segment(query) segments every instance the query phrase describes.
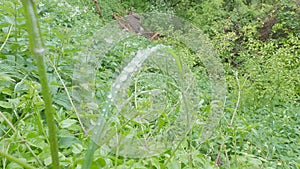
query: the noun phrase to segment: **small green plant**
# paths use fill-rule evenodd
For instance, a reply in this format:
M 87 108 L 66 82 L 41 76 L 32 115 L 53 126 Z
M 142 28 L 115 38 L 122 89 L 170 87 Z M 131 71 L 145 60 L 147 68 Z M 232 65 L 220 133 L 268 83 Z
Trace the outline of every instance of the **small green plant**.
M 107 150 L 105 146 L 100 149 L 93 147 L 88 160 L 84 160 L 91 139 L 83 132 L 66 90 L 72 91 L 76 86 L 71 85 L 76 60 L 73 55 L 83 58 L 82 49 L 85 49 L 86 39 L 90 39 L 104 24 L 97 14 L 93 1 L 56 1 L 36 0 L 37 13 L 44 42 L 48 49 L 44 56 L 49 89 L 53 99 L 52 107 L 55 111 L 54 116 L 57 127 L 56 133 L 58 138 L 60 168 L 82 168 L 89 160 L 91 168 L 151 168 L 155 169 L 170 168 L 299 168 L 299 100 L 300 90 L 299 45 L 299 0 L 268 1 L 246 0 L 240 1 L 222 0 L 202 1 L 170 0 L 144 1 L 104 0 L 98 1 L 107 24 L 113 20 L 112 14 L 122 16 L 132 12 L 158 11 L 174 13 L 192 22 L 210 36 L 225 68 L 228 91 L 224 114 L 219 125 L 211 138 L 202 143 L 196 140 L 202 134 L 199 130 L 203 124 L 197 120 L 194 131 L 182 141 L 181 145 L 176 150 L 170 149 L 157 156 L 146 158 L 130 158 Z M 33 53 L 29 51 L 27 24 L 23 15 L 24 8 L 18 0 L 0 0 L 0 157 L 0 168 L 12 169 L 31 168 L 48 168 L 53 166 L 49 138 L 48 125 L 45 114 L 45 104 L 37 66 Z M 113 79 L 121 72 L 120 65 L 133 53 L 143 47 L 153 44 L 137 38 L 132 38 L 115 46 L 103 56 L 103 60 L 99 64 L 95 81 L 95 96 L 99 99 L 97 103 L 102 107 L 111 89 Z M 146 78 L 129 87 L 128 94 L 134 96 L 135 90 L 142 93 L 137 99 L 137 107 L 141 109 L 150 105 L 152 100 L 143 93 L 154 87 L 166 85 L 160 79 L 158 71 L 151 66 L 145 67 L 145 71 L 140 76 L 151 74 L 158 79 L 151 85 L 153 78 Z M 208 86 L 205 67 L 193 52 L 180 47 L 176 53 L 184 59 L 191 70 L 199 76 L 199 86 Z M 114 125 L 111 131 L 118 131 L 125 135 L 135 127 L 149 133 L 153 132 L 154 123 L 142 124 L 134 119 L 126 126 Z M 199 97 L 203 98 L 199 103 L 202 114 L 196 119 L 207 118 L 211 108 L 208 104 L 211 98 L 207 93 L 200 93 Z M 169 93 L 170 102 L 165 105 L 167 110 L 179 111 L 175 105 L 182 99 Z M 157 125 L 168 128 L 171 119 L 166 111 L 160 115 Z M 175 40 L 162 34 L 160 39 L 155 42 L 167 45 L 180 44 Z M 128 119 L 128 113 L 117 119 L 124 124 Z M 141 131 L 139 136 L 146 136 Z M 102 40 L 94 37 L 95 41 Z

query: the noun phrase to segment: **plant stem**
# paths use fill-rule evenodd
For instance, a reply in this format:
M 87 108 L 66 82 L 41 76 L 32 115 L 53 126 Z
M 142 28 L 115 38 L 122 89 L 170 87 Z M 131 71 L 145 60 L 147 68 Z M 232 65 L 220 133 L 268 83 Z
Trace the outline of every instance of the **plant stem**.
M 85 156 L 84 162 L 82 168 L 83 169 L 90 169 L 93 159 L 94 153 L 98 146 L 91 138 L 90 143 L 88 147 L 87 152 Z
M 28 31 L 30 43 L 30 48 L 36 60 L 36 62 L 40 79 L 40 81 L 42 89 L 42 93 L 43 99 L 45 103 L 45 109 L 46 121 L 48 126 L 50 147 L 52 160 L 52 167 L 56 169 L 60 168 L 59 167 L 58 149 L 58 145 L 56 131 L 56 127 L 54 117 L 54 111 L 52 108 L 52 100 L 49 88 L 48 83 L 44 61 L 45 48 L 43 43 L 37 18 L 37 14 L 35 6 L 33 0 L 22 0 L 23 6 L 25 11 L 25 15 L 27 20 Z
M 230 127 L 234 124 L 233 123 L 235 116 L 237 113 L 239 107 L 241 94 L 241 89 L 240 82 L 238 77 L 238 73 L 236 71 L 235 76 L 237 81 L 238 89 L 238 96 L 235 108 L 229 125 Z
M 18 164 L 27 169 L 32 169 L 36 168 L 22 161 L 15 157 L 8 154 L 4 152 L 0 151 L 0 156 L 2 156 L 8 159 L 9 160 L 14 162 Z
M 4 48 L 5 44 L 7 44 L 7 42 L 11 33 L 11 31 L 13 27 L 13 26 L 12 24 L 9 28 L 9 30 L 6 38 L 2 45 L 1 44 L 0 51 Z
M 72 107 L 74 111 L 79 123 L 84 134 L 86 134 L 89 132 L 87 131 L 86 131 L 82 122 L 79 116 L 79 114 L 76 108 L 69 92 L 67 87 L 64 82 L 57 69 L 50 59 L 49 57 L 48 60 L 55 72 L 60 81 L 61 82 L 66 93 Z

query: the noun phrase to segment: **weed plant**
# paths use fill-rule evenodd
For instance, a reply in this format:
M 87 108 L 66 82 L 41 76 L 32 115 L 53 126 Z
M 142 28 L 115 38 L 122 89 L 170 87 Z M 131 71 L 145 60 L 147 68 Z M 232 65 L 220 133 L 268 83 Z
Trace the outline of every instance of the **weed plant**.
M 72 91 L 72 77 L 76 60 L 74 56 L 79 55 L 86 44 L 86 39 L 90 39 L 95 31 L 112 20 L 111 14 L 125 15 L 129 10 L 141 12 L 152 10 L 172 12 L 192 22 L 210 36 L 226 70 L 228 90 L 224 114 L 218 127 L 211 138 L 200 144 L 196 140 L 202 132 L 196 129 L 203 125 L 196 123 L 194 132 L 182 142 L 175 153 L 170 149 L 158 156 L 138 159 L 118 156 L 103 148 L 94 152 L 91 168 L 228 168 L 300 168 L 299 157 L 300 153 L 299 130 L 300 91 L 299 28 L 299 4 L 298 0 L 268 1 L 238 1 L 216 0 L 199 2 L 195 1 L 157 1 L 156 5 L 148 1 L 99 1 L 104 13 L 104 20 L 99 19 L 92 1 L 53 1 L 37 0 L 36 5 L 41 30 L 47 50 L 45 55 L 46 73 L 50 92 L 53 98 L 53 113 L 57 130 L 60 168 L 81 168 L 91 139 L 83 131 L 69 98 L 66 89 Z M 1 0 L 0 5 L 0 36 L 1 40 L 0 49 L 0 168 L 12 169 L 25 168 L 48 168 L 53 166 L 50 147 L 48 125 L 45 114 L 45 96 L 41 94 L 42 88 L 37 65 L 30 51 L 23 6 L 18 0 Z M 100 107 L 108 94 L 115 74 L 119 71 L 120 65 L 132 52 L 153 42 L 137 39 L 131 39 L 129 44 L 121 42 L 108 52 L 99 67 L 96 79 L 96 94 Z M 178 52 L 184 59 L 186 64 L 195 73 L 202 74 L 197 81 L 202 89 L 206 90 L 205 66 L 192 53 L 178 44 Z M 198 97 L 203 97 L 201 110 L 204 119 L 209 111 L 209 95 L 204 93 Z M 170 127 L 166 116 L 163 113 L 158 125 Z M 160 39 L 165 45 L 179 43 L 171 38 Z M 171 96 L 169 107 L 179 101 L 178 97 Z M 139 127 L 151 131 L 151 124 L 145 124 Z M 121 132 L 125 133 L 129 128 L 123 127 Z M 150 82 L 146 79 L 140 86 Z M 121 120 L 127 120 L 123 116 Z

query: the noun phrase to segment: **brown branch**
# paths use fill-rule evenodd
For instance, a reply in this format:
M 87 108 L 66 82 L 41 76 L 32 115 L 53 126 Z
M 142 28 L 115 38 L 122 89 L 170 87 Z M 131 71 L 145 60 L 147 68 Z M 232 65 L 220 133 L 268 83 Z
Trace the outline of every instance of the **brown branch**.
M 103 19 L 103 16 L 101 10 L 99 6 L 99 4 L 97 0 L 93 0 L 94 3 L 97 11 L 99 15 L 100 19 Z
M 121 17 L 115 14 L 112 15 L 112 16 L 116 21 L 120 29 L 140 35 L 141 35 L 151 40 L 157 40 L 160 36 L 160 32 L 145 31 L 141 24 L 141 18 L 138 14 L 134 13 L 130 13 L 129 15 L 125 17 Z
M 153 36 L 150 37 L 151 40 L 157 40 L 159 38 L 160 34 L 159 32 L 155 32 Z

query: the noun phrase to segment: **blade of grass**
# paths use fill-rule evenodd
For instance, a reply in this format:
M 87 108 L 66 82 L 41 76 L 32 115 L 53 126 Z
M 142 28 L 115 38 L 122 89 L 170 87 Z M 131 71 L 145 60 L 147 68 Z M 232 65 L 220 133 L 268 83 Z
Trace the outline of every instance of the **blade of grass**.
M 37 18 L 37 14 L 34 2 L 33 0 L 22 0 L 23 7 L 25 11 L 25 14 L 27 22 L 27 27 L 29 36 L 30 44 L 30 48 L 35 58 L 38 69 L 39 76 L 42 89 L 42 93 L 43 99 L 45 103 L 45 109 L 46 121 L 48 126 L 49 134 L 50 147 L 52 160 L 52 167 L 56 169 L 57 168 L 59 168 L 58 148 L 58 144 L 56 132 L 56 127 L 54 117 L 54 111 L 52 107 L 52 100 L 48 84 L 45 67 L 44 60 L 45 50 Z
M 98 147 L 98 145 L 91 139 L 86 153 L 85 156 L 84 162 L 82 166 L 82 169 L 90 169 L 93 159 L 94 153 Z

